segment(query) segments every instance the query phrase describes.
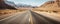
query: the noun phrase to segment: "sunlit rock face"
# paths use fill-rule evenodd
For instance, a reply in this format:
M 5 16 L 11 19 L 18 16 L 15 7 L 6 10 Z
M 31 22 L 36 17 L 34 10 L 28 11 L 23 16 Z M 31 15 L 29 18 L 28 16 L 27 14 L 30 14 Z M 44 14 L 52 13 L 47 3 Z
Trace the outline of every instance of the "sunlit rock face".
M 60 0 L 56 0 L 56 2 L 58 6 L 59 8 L 60 6 Z
M 53 0 L 55 1 L 50 1 L 46 2 L 41 6 L 39 7 L 42 8 L 60 8 L 60 0 L 59 1 L 57 0 Z
M 0 0 L 0 9 L 17 9 L 5 3 L 4 0 Z
M 52 1 L 47 1 L 49 2 L 45 2 L 41 7 L 46 8 L 50 8 L 55 5 L 57 4 L 53 4 L 56 2 Z M 56 7 L 57 7 L 57 6 L 56 5 Z

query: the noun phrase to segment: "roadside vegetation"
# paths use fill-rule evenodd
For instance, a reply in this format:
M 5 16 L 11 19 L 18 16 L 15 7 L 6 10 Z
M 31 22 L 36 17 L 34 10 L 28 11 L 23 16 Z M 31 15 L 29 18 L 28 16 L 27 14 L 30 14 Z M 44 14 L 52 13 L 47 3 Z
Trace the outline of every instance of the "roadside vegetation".
M 60 14 L 60 8 L 50 8 L 52 9 L 48 8 L 36 8 L 31 10 L 35 11 L 46 12 L 52 13 L 56 13 Z
M 2 15 L 14 13 L 26 11 L 24 10 L 0 10 L 0 15 Z

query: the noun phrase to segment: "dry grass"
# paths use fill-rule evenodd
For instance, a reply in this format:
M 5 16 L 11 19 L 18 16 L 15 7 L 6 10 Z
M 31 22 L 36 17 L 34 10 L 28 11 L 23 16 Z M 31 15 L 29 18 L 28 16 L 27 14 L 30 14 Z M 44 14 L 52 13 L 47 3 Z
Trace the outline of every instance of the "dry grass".
M 22 12 L 28 10 L 26 9 L 21 9 L 17 10 L 0 10 L 0 15 L 9 14 L 18 12 Z
M 2 19 L 8 17 L 9 15 L 10 14 L 18 12 L 17 10 L 0 10 L 0 19 Z M 5 15 L 6 15 L 6 16 L 5 17 Z
M 46 12 L 53 13 L 51 12 L 55 13 L 59 13 L 60 15 L 60 8 L 36 8 L 31 10 L 35 11 Z
M 8 9 L 4 10 L 0 10 L 0 15 L 9 14 L 18 12 L 22 12 L 28 10 L 28 8 L 20 8 L 17 10 L 12 10 Z
M 9 14 L 19 12 L 26 11 L 24 10 L 0 10 L 0 15 Z
M 6 14 L 15 13 L 17 11 L 15 10 L 0 10 L 0 15 Z

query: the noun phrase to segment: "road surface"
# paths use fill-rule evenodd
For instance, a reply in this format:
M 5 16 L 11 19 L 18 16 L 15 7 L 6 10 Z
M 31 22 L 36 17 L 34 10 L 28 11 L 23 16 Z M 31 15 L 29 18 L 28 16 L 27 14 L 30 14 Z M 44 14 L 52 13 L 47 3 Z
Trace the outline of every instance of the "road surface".
M 55 21 L 52 19 L 48 19 L 50 18 L 45 17 L 42 15 L 41 15 L 29 10 L 30 11 L 27 11 L 21 14 L 19 13 L 15 15 L 12 15 L 12 17 L 5 19 L 0 21 L 0 24 L 60 24 L 60 22 Z
M 60 22 L 54 20 L 46 17 L 43 17 L 45 16 L 34 12 L 30 12 L 32 13 L 32 16 L 33 24 L 60 24 Z

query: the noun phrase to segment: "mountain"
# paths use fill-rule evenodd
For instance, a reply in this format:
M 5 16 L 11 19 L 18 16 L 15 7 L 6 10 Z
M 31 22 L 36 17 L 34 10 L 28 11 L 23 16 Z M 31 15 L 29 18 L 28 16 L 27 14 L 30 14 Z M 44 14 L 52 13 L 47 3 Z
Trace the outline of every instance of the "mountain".
M 60 8 L 60 2 L 56 0 L 54 1 L 50 1 L 46 2 L 41 6 L 39 7 L 42 8 Z
M 0 9 L 16 9 L 16 8 L 7 4 L 6 4 L 4 0 L 0 0 Z
M 54 6 L 55 1 L 54 3 L 54 1 L 47 1 L 49 2 L 45 2 L 42 6 L 39 7 L 44 7 L 45 8 L 49 7 L 49 8 L 53 6 Z
M 18 7 L 31 7 L 31 5 L 29 5 L 20 3 L 15 5 Z
M 10 1 L 5 1 L 5 3 L 11 6 L 15 7 L 16 6 L 14 2 Z
M 50 1 L 46 2 L 41 6 L 40 6 L 37 8 L 35 9 L 38 10 L 44 11 L 53 12 L 60 12 L 60 1 L 54 0 L 56 1 Z
M 17 6 L 15 7 L 19 7 L 30 8 L 36 8 L 37 6 L 28 5 L 26 4 L 19 3 L 15 5 Z

